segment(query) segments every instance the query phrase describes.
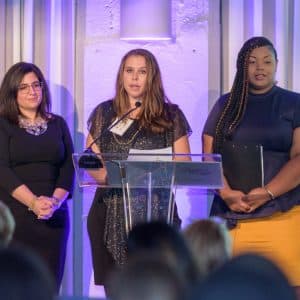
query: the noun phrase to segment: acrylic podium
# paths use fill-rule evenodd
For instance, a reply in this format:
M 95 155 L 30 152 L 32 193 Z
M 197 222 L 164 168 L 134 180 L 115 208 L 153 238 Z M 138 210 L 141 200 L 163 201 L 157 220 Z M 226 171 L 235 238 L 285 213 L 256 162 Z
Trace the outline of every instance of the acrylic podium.
M 190 189 L 204 189 L 208 190 L 222 187 L 222 171 L 221 156 L 216 154 L 148 154 L 134 153 L 130 154 L 114 153 L 103 153 L 99 154 L 91 153 L 76 153 L 72 155 L 78 183 L 80 187 L 94 186 L 117 189 L 121 190 L 125 219 L 126 232 L 128 233 L 135 224 L 152 220 L 163 220 L 169 223 L 173 223 L 173 215 L 175 202 L 176 190 L 180 188 Z

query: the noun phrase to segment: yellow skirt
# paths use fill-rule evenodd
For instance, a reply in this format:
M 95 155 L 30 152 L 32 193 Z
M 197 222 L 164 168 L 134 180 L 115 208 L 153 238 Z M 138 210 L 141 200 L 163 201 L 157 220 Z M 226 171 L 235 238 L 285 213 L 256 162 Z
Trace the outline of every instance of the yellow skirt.
M 239 220 L 237 225 L 234 229 L 230 230 L 233 244 L 233 256 L 244 252 L 254 252 L 262 255 L 270 259 L 278 265 L 280 269 L 284 272 L 293 286 L 300 286 L 300 207 L 299 205 L 286 212 L 278 212 L 269 217 L 259 218 L 248 220 Z

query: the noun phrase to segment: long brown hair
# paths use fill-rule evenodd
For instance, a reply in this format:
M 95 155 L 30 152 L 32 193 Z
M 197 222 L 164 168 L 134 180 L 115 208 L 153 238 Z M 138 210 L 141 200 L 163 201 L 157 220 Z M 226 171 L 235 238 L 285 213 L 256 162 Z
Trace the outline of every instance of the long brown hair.
M 141 113 L 139 119 L 140 126 L 147 128 L 154 132 L 162 132 L 172 127 L 172 123 L 166 103 L 171 103 L 165 94 L 162 82 L 160 69 L 156 59 L 152 53 L 144 49 L 134 49 L 125 54 L 121 61 L 116 80 L 116 92 L 114 100 L 114 108 L 118 116 L 120 116 L 128 111 L 130 106 L 129 99 L 124 87 L 123 78 L 124 69 L 126 61 L 130 56 L 141 56 L 145 58 L 147 70 L 147 80 L 145 94 L 142 100 Z
M 0 88 L 0 116 L 4 117 L 14 124 L 18 124 L 18 116 L 20 112 L 17 102 L 17 98 L 18 88 L 22 80 L 25 75 L 32 72 L 36 75 L 38 79 L 42 84 L 42 100 L 40 105 L 38 109 L 38 113 L 42 118 L 47 119 L 49 118 L 49 113 L 51 109 L 51 99 L 49 89 L 44 77 L 40 69 L 35 65 L 31 63 L 24 62 L 20 62 L 15 64 L 9 69 L 5 75 Z
M 253 49 L 266 46 L 274 53 L 275 59 L 277 62 L 277 53 L 273 45 L 267 38 L 263 37 L 253 37 L 245 42 L 239 52 L 236 65 L 237 69 L 233 85 L 230 92 L 229 97 L 218 121 L 216 127 L 214 139 L 213 149 L 215 153 L 220 153 L 222 148 L 222 144 L 226 138 L 230 137 L 238 126 L 243 117 L 246 107 L 247 103 L 249 82 L 248 81 L 248 72 L 249 56 Z

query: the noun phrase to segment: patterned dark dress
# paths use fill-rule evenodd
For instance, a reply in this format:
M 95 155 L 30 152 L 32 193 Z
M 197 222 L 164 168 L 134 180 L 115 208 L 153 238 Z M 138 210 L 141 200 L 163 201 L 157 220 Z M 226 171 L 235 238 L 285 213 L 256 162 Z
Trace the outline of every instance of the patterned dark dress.
M 109 272 L 115 264 L 122 265 L 126 260 L 127 255 L 126 244 L 126 235 L 124 221 L 124 213 L 122 199 L 122 193 L 120 189 L 112 189 L 98 188 L 95 195 L 88 217 L 88 231 L 91 243 L 92 256 L 93 262 L 95 284 L 104 286 Z M 172 147 L 174 141 L 185 135 L 191 135 L 191 129 L 185 117 L 182 112 L 176 105 L 166 104 L 166 108 L 172 116 L 173 124 L 172 130 L 159 134 L 155 134 L 143 128 L 140 128 L 136 119 L 122 137 L 116 136 L 106 129 L 112 122 L 115 119 L 116 115 L 113 109 L 112 100 L 109 100 L 97 106 L 92 113 L 90 119 L 91 122 L 90 133 L 94 139 L 102 132 L 101 137 L 97 142 L 97 144 L 102 153 L 121 153 L 128 154 L 130 149 L 140 149 L 144 150 L 157 149 Z M 176 211 L 174 212 L 174 223 L 181 224 Z
M 67 240 L 69 231 L 69 218 L 67 202 L 65 201 L 49 220 L 41 220 L 24 205 L 10 195 L 12 191 L 21 185 L 26 184 L 32 192 L 38 196 L 41 195 L 52 196 L 54 189 L 58 187 L 72 192 L 74 172 L 72 161 L 73 146 L 69 130 L 64 120 L 59 116 L 53 115 L 52 119 L 48 121 L 48 128 L 43 134 L 35 136 L 29 133 L 24 129 L 12 124 L 2 117 L 0 120 L 0 199 L 10 208 L 15 219 L 16 225 L 13 241 L 19 247 L 23 245 L 29 248 L 42 257 L 55 277 L 58 288 L 62 279 L 65 261 Z

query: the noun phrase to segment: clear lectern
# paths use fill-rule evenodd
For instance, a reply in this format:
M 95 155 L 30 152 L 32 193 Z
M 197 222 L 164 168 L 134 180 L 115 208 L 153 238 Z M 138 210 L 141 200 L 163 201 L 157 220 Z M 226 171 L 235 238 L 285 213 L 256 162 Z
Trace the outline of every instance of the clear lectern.
M 128 154 L 116 153 L 103 153 L 99 154 L 91 153 L 74 153 L 73 160 L 78 182 L 80 187 L 94 186 L 114 188 L 122 190 L 126 232 L 128 233 L 132 227 L 137 223 L 153 220 L 163 220 L 169 223 L 173 222 L 174 203 L 177 189 L 181 188 L 204 189 L 214 189 L 222 187 L 222 171 L 221 156 L 216 154 L 150 154 L 132 153 Z

